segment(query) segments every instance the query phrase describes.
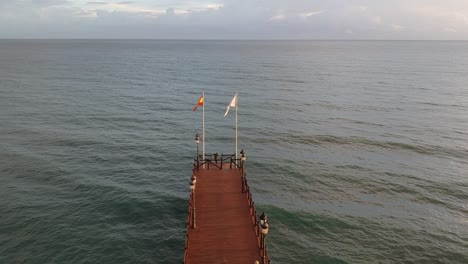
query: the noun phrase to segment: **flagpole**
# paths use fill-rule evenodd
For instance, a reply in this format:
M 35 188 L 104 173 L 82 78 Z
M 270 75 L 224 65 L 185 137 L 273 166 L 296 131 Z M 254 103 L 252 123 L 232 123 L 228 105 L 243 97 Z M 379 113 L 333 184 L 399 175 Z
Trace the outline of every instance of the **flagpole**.
M 205 109 L 204 111 L 205 102 L 204 91 L 203 94 L 203 104 L 202 125 L 202 138 L 203 142 L 202 149 L 202 159 L 204 162 L 205 156 Z
M 235 145 L 236 143 L 235 150 L 235 158 L 237 161 L 238 144 L 238 115 L 237 110 L 239 105 L 238 104 L 238 94 L 236 91 L 236 100 L 235 98 L 236 102 L 235 101 L 236 105 L 236 119 L 235 117 L 236 121 L 236 125 L 235 138 Z

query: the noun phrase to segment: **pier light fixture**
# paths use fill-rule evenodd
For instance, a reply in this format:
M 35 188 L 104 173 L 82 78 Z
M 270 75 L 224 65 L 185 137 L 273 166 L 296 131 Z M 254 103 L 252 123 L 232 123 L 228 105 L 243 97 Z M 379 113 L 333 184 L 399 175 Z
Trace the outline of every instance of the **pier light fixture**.
M 196 227 L 195 218 L 195 196 L 196 178 L 194 174 L 193 174 L 191 178 L 190 186 L 191 194 L 191 202 L 192 208 L 191 206 L 192 211 L 191 212 L 191 216 L 192 228 L 194 228 Z
M 267 216 L 263 211 L 262 214 L 260 217 L 260 222 L 261 230 L 262 234 L 266 236 L 267 235 L 269 230 L 269 226 L 267 222 Z
M 260 217 L 260 224 L 262 225 L 267 222 L 267 216 L 263 211 Z
M 261 233 L 261 239 L 260 244 L 262 252 L 261 254 L 262 258 L 262 264 L 264 264 L 268 263 L 268 260 L 266 248 L 266 237 L 268 234 L 269 229 L 269 225 L 267 222 L 267 216 L 263 211 L 260 217 L 258 218 L 260 218 L 259 225 L 260 223 Z
M 195 184 L 196 184 L 196 178 L 195 174 L 192 174 L 191 181 L 192 182 Z
M 190 183 L 190 190 L 194 191 L 195 189 L 195 184 L 196 180 L 192 180 Z
M 243 171 L 244 168 L 244 164 L 246 160 L 246 155 L 244 149 L 242 149 L 240 153 L 241 155 L 241 167 Z
M 241 161 L 244 162 L 246 161 L 246 155 L 244 150 L 243 148 L 240 152 L 241 156 Z
M 195 137 L 195 141 L 197 145 L 197 159 L 196 157 L 197 165 L 197 170 L 199 167 L 199 148 L 200 138 L 198 132 Z
M 266 236 L 268 234 L 269 228 L 269 224 L 265 222 L 263 222 L 265 223 L 261 225 L 261 229 L 262 229 L 261 231 L 264 236 Z

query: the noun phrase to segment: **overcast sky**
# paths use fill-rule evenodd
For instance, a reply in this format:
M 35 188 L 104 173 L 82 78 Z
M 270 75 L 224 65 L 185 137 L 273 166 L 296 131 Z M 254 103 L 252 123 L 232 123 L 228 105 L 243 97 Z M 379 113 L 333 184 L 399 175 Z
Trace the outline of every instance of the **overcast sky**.
M 113 38 L 178 39 L 459 39 L 468 40 L 468 0 L 237 0 L 140 0 L 126 1 L 46 0 L 0 0 L 0 38 Z

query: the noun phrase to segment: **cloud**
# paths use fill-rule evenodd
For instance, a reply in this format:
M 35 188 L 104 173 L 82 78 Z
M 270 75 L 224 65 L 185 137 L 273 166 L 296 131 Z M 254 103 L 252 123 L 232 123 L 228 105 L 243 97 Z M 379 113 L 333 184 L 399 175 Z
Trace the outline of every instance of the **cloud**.
M 56 37 L 105 38 L 112 37 L 127 38 L 246 38 L 316 38 L 347 39 L 351 38 L 366 39 L 406 39 L 441 38 L 468 39 L 468 0 L 394 0 L 385 2 L 372 0 L 330 0 L 326 1 L 310 0 L 270 0 L 266 1 L 254 0 L 172 0 L 94 1 L 40 0 L 0 1 L 0 38 Z
M 63 5 L 71 4 L 71 1 L 65 0 L 27 0 L 23 2 L 25 3 L 29 3 L 34 6 L 39 7 L 47 7 Z
M 405 27 L 402 26 L 397 24 L 390 24 L 390 26 L 393 30 L 398 31 L 404 30 Z
M 106 5 L 107 3 L 108 2 L 98 1 L 91 1 L 86 3 L 89 5 Z
M 278 12 L 277 13 L 277 14 L 272 16 L 271 18 L 270 16 L 270 20 L 274 21 L 277 20 L 285 20 L 286 18 L 285 14 L 284 14 L 280 11 Z
M 167 8 L 165 13 L 167 16 L 171 16 L 175 15 L 175 12 L 173 8 Z
M 299 16 L 305 18 L 306 18 L 322 14 L 324 11 L 322 10 L 318 10 L 320 11 L 313 11 L 305 13 L 300 13 Z

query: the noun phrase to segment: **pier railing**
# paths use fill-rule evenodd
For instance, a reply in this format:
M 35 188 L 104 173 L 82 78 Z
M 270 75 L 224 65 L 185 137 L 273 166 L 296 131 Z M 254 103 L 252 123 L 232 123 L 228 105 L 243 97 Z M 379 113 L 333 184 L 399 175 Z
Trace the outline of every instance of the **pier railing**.
M 234 154 L 221 154 L 219 159 L 212 154 L 207 154 L 203 160 L 201 155 L 194 160 L 192 175 L 202 167 L 208 169 L 212 166 L 221 169 L 225 166 L 229 166 L 229 168 L 241 168 L 241 192 L 245 193 L 251 217 L 253 227 L 257 238 L 257 242 L 262 260 L 261 264 L 270 264 L 270 259 L 265 241 L 266 236 L 262 234 L 261 227 L 259 219 L 248 183 L 246 178 L 246 174 L 244 170 L 244 163 L 240 158 L 236 159 Z M 193 228 L 196 226 L 195 221 L 195 197 L 194 190 L 193 188 L 190 195 L 189 210 L 186 223 L 186 236 L 185 249 L 183 263 L 186 263 L 189 245 L 189 239 Z M 195 177 L 192 176 L 192 182 Z
M 189 207 L 189 211 L 187 216 L 186 227 L 185 247 L 183 262 L 183 263 L 187 263 L 186 260 L 188 252 L 189 242 L 189 238 L 191 234 L 193 225 L 194 213 L 194 196 L 193 192 L 191 192 L 190 197 Z
M 255 209 L 255 204 L 253 200 L 251 191 L 247 181 L 245 172 L 242 170 L 243 176 L 242 174 L 243 182 L 243 190 L 245 190 L 250 211 L 252 222 L 253 226 L 254 224 L 255 232 L 257 237 L 257 241 L 260 251 L 260 255 L 262 258 L 262 264 L 270 264 L 270 260 L 267 249 L 266 244 L 264 241 L 265 237 L 263 237 L 263 243 L 262 240 L 262 232 L 261 234 L 259 219 L 256 208 Z
M 212 153 L 214 154 L 205 154 L 205 158 L 201 155 L 194 159 L 193 166 L 193 170 L 198 170 L 200 167 L 209 169 L 212 165 L 213 166 L 219 169 L 223 169 L 223 167 L 228 166 L 230 167 L 228 168 L 240 168 L 241 166 L 241 158 L 235 158 L 235 154 L 223 154 L 219 155 L 216 153 Z

